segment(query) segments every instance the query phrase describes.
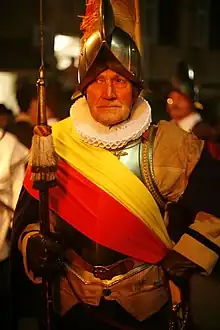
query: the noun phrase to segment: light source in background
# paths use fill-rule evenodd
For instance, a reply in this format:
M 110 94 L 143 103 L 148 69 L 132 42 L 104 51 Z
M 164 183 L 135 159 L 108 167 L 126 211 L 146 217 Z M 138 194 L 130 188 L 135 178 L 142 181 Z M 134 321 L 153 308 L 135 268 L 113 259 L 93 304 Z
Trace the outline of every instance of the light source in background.
M 191 69 L 188 70 L 189 77 L 192 81 L 194 78 L 194 71 Z
M 80 54 L 80 38 L 76 37 L 72 37 L 65 35 L 57 35 L 55 36 L 54 45 L 54 51 L 57 61 L 57 69 L 62 70 L 64 70 L 68 68 L 73 62 L 76 67 L 77 65 L 77 61 Z
M 17 77 L 17 74 L 12 72 L 0 72 L 0 103 L 2 103 L 8 108 L 12 110 L 15 115 L 18 111 L 18 106 L 16 100 L 15 89 L 15 85 Z

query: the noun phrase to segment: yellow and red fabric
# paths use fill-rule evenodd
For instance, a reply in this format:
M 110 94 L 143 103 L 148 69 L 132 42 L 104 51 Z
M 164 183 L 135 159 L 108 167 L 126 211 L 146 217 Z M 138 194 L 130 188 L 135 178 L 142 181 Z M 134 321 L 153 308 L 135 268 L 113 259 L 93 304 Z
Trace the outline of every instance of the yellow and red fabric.
M 57 187 L 50 189 L 50 208 L 57 214 L 67 222 L 88 237 L 98 243 L 122 253 L 147 262 L 155 263 L 162 259 L 171 245 L 164 223 L 157 205 L 149 192 L 142 182 L 113 155 L 107 150 L 86 144 L 74 129 L 70 117 L 53 126 L 53 135 L 55 150 L 61 159 L 57 171 Z M 30 167 L 27 172 L 24 184 L 29 193 L 36 198 L 38 198 L 38 192 L 32 188 L 32 183 L 30 177 Z

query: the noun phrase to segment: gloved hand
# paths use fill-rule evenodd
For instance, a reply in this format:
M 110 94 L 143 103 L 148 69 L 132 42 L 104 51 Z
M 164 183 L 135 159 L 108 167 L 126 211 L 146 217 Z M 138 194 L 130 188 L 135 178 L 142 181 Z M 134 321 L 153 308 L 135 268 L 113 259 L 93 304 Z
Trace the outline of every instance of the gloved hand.
M 199 266 L 179 253 L 174 250 L 172 250 L 168 252 L 168 253 L 165 257 L 161 262 L 161 266 L 163 269 L 169 280 L 173 281 L 178 287 L 184 290 L 188 285 L 188 282 L 191 276 L 195 273 L 197 273 L 203 271 L 203 269 Z
M 39 233 L 36 234 L 28 239 L 26 254 L 27 252 L 27 259 L 28 267 L 32 270 L 36 277 L 42 277 L 50 278 L 57 274 L 61 269 L 61 265 L 60 260 L 62 260 L 63 252 L 61 244 L 57 234 L 51 234 L 49 238 Z

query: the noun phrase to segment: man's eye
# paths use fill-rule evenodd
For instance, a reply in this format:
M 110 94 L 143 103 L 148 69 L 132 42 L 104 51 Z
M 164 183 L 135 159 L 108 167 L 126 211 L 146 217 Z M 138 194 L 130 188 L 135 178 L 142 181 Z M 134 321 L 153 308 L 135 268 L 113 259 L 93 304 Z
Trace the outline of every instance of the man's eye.
M 121 78 L 117 78 L 117 80 L 116 81 L 120 83 L 125 82 L 125 80 Z
M 127 81 L 126 80 L 122 78 L 117 78 L 115 81 L 116 83 L 123 84 Z
M 104 83 L 104 79 L 102 78 L 97 78 L 96 81 L 98 83 Z

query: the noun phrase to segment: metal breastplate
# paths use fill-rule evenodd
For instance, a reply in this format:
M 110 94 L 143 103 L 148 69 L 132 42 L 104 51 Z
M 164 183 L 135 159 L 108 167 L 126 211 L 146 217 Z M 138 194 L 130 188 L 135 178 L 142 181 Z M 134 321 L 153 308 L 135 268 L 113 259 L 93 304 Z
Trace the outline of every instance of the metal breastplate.
M 134 141 L 126 146 L 124 149 L 118 151 L 114 151 L 112 152 L 120 161 L 122 163 L 128 168 L 142 181 L 143 181 L 142 177 L 141 168 L 141 160 L 142 146 L 141 139 L 137 139 L 139 140 Z
M 158 206 L 162 212 L 164 211 L 167 201 L 159 190 L 158 188 L 154 171 L 153 160 L 154 141 L 156 136 L 157 128 L 156 126 L 152 125 L 149 129 L 147 138 L 141 138 L 133 142 L 128 145 L 122 150 L 113 152 L 123 164 L 133 172 L 145 185 L 158 205 Z

